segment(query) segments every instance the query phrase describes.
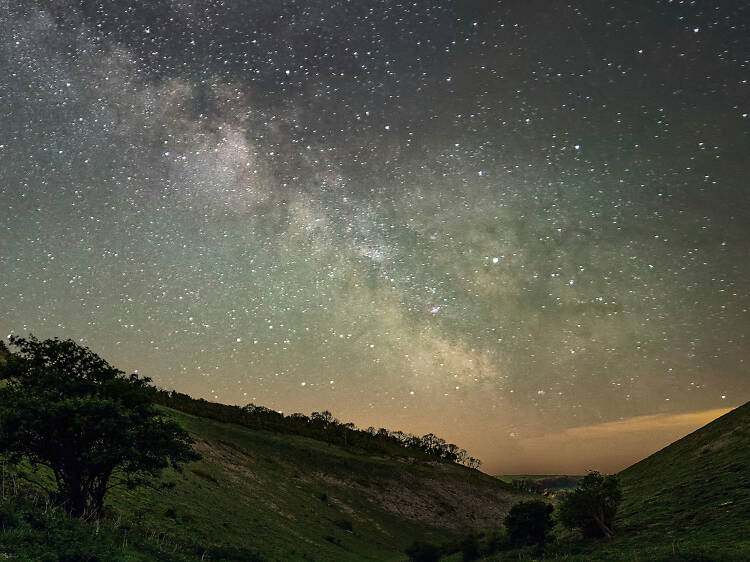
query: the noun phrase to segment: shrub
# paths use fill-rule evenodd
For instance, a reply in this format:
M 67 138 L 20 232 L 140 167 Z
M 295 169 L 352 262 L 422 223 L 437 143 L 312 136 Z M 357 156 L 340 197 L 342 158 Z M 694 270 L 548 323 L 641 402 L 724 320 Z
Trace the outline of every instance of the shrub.
M 127 377 L 93 352 L 71 340 L 51 339 L 40 341 L 32 336 L 27 339 L 11 336 L 10 342 L 18 351 L 6 357 L 0 369 L 0 449 L 12 464 L 25 458 L 33 467 L 45 466 L 53 473 L 57 488 L 57 499 L 74 516 L 92 515 L 98 517 L 102 514 L 104 497 L 110 488 L 121 485 L 131 487 L 144 484 L 170 466 L 178 470 L 181 463 L 197 459 L 198 455 L 191 449 L 192 439 L 176 423 L 163 418 L 154 407 L 148 385 L 149 379 L 132 375 Z
M 0 504 L 0 530 L 3 530 L 16 527 L 19 522 L 19 517 L 12 503 L 3 500 Z
M 462 554 L 462 560 L 467 562 L 477 560 L 480 556 L 480 545 L 477 536 L 472 534 L 462 540 L 460 545 Z
M 559 518 L 562 524 L 571 529 L 579 528 L 584 537 L 590 538 L 597 537 L 611 537 L 615 535 L 613 527 L 617 508 L 622 498 L 622 494 L 616 476 L 612 475 L 604 476 L 598 472 L 594 471 L 586 475 L 577 489 L 565 495 L 559 506 Z
M 405 553 L 412 562 L 438 562 L 441 556 L 441 550 L 439 547 L 432 544 L 420 541 L 416 541 L 405 549 Z
M 541 500 L 519 502 L 513 506 L 504 521 L 509 537 L 514 545 L 529 545 L 544 544 L 554 524 L 551 515 L 553 511 L 553 505 Z

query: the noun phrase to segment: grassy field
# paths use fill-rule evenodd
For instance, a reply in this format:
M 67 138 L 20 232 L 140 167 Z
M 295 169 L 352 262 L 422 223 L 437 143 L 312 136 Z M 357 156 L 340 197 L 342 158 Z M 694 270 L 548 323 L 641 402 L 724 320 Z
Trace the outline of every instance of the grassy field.
M 750 561 L 750 403 L 738 408 L 620 473 L 623 496 L 617 523 L 618 535 L 614 540 L 587 544 L 574 541 L 561 553 L 573 556 L 571 560 L 637 560 Z
M 26 495 L 26 504 L 14 488 L 23 485 L 3 472 L 4 499 L 0 503 L 0 556 L 7 554 L 18 560 L 239 560 L 403 561 L 405 547 L 416 539 L 439 545 L 458 544 L 463 536 L 485 530 L 492 533 L 479 541 L 491 540 L 512 503 L 531 497 L 497 479 L 464 467 L 435 461 L 375 456 L 299 436 L 254 430 L 163 409 L 191 433 L 204 459 L 188 465 L 182 473 L 166 472 L 169 489 L 121 491 L 110 495 L 107 518 L 98 525 L 70 519 Z M 745 405 L 620 473 L 624 497 L 617 523 L 618 537 L 609 541 L 585 541 L 558 527 L 557 542 L 538 552 L 532 548 L 502 552 L 486 560 L 542 559 L 636 561 L 750 561 L 750 404 Z M 460 551 L 443 558 L 449 562 L 463 560 Z
M 175 485 L 170 489 L 159 491 L 147 489 L 113 492 L 107 503 L 111 512 L 92 548 L 106 551 L 105 539 L 118 546 L 120 559 L 141 559 L 268 560 L 381 561 L 404 560 L 403 549 L 417 538 L 439 544 L 473 530 L 498 527 L 510 506 L 523 494 L 487 475 L 455 464 L 369 456 L 307 438 L 248 429 L 164 409 L 165 414 L 174 418 L 190 432 L 203 459 L 187 466 L 182 473 L 167 472 L 165 480 Z M 20 551 L 19 536 L 0 532 L 0 552 Z M 87 531 L 75 529 L 64 531 L 75 536 Z M 51 529 L 65 525 L 50 521 Z M 106 559 L 116 559 L 109 550 Z

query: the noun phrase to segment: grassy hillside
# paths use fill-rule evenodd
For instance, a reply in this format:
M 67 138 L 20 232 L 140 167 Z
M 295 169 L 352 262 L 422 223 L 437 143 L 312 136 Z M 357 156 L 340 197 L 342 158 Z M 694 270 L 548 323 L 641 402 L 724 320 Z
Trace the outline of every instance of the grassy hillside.
M 175 485 L 162 491 L 144 489 L 113 491 L 107 503 L 112 512 L 103 526 L 110 535 L 106 546 L 89 546 L 89 550 L 106 553 L 105 558 L 135 560 L 199 559 L 210 560 L 404 560 L 403 549 L 417 538 L 440 543 L 470 531 L 498 527 L 510 506 L 522 496 L 520 492 L 485 474 L 452 463 L 361 454 L 309 438 L 250 429 L 203 418 L 164 408 L 165 414 L 175 418 L 192 435 L 203 460 L 188 465 L 182 473 L 168 472 L 165 479 Z M 0 551 L 11 553 L 20 536 L 0 532 Z M 64 523 L 48 523 L 71 536 L 86 535 L 86 531 Z
M 160 406 L 164 415 L 173 418 L 191 434 L 203 458 L 179 472 L 166 472 L 164 489 L 117 490 L 108 497 L 106 519 L 98 523 L 83 523 L 47 507 L 42 496 L 23 495 L 24 484 L 2 466 L 2 498 L 0 502 L 0 556 L 21 560 L 126 560 L 130 561 L 245 560 L 403 561 L 405 547 L 417 539 L 446 546 L 473 532 L 498 529 L 512 504 L 531 496 L 501 480 L 419 451 L 401 448 L 393 455 L 388 447 L 365 450 L 299 435 L 235 425 Z M 547 557 L 574 560 L 683 560 L 750 561 L 750 402 L 620 473 L 624 497 L 617 523 L 618 536 L 612 541 L 583 541 L 559 529 L 560 542 L 546 548 Z M 491 560 L 542 558 L 542 552 L 526 549 L 499 553 Z M 451 562 L 462 559 L 459 552 L 445 558 Z
M 750 557 L 750 403 L 747 403 L 622 472 L 621 477 L 625 497 L 622 508 L 621 523 L 624 532 L 637 534 L 643 538 L 663 533 L 677 541 L 709 542 L 719 549 L 727 548 L 730 553 L 743 544 L 746 556 Z
M 519 495 L 515 490 L 479 472 L 448 463 L 400 460 L 359 455 L 334 446 L 307 438 L 246 429 L 173 411 L 169 412 L 196 438 L 196 447 L 204 458 L 173 478 L 177 486 L 162 496 L 145 490 L 112 498 L 117 509 L 136 514 L 149 526 L 158 526 L 178 542 L 249 548 L 269 559 L 362 560 L 403 559 L 402 549 L 417 536 L 442 541 L 445 537 L 472 529 L 496 526 Z
M 750 561 L 750 402 L 738 408 L 621 472 L 619 476 L 623 491 L 623 500 L 618 517 L 618 537 L 614 540 L 580 547 L 580 560 L 685 560 Z

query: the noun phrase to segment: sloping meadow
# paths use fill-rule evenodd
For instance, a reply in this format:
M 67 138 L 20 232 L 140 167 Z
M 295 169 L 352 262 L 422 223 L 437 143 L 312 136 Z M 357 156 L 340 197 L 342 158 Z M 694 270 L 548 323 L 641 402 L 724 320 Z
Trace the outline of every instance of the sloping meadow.
M 202 556 L 202 550 L 215 557 L 221 552 L 233 552 L 234 557 L 251 556 L 274 560 L 403 560 L 403 549 L 417 538 L 439 543 L 472 531 L 498 528 L 511 505 L 523 497 L 519 491 L 480 472 L 446 462 L 372 456 L 303 437 L 248 429 L 165 409 L 165 414 L 175 418 L 195 439 L 203 460 L 187 465 L 181 473 L 167 473 L 168 488 L 160 490 L 143 489 L 113 493 L 109 501 L 114 511 L 143 529 L 147 529 L 168 547 Z

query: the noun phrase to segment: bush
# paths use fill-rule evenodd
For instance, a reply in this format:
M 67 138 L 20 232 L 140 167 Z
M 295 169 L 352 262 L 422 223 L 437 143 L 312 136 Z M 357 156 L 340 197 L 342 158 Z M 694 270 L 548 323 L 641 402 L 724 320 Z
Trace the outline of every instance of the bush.
M 0 504 L 0 530 L 3 530 L 13 528 L 17 526 L 19 522 L 19 518 L 14 506 L 10 502 L 3 500 Z
M 177 424 L 162 417 L 153 405 L 147 379 L 132 375 L 127 377 L 93 352 L 71 340 L 50 339 L 41 341 L 31 336 L 27 339 L 11 336 L 10 342 L 18 352 L 6 356 L 0 368 L 0 449 L 12 464 L 25 459 L 34 467 L 47 467 L 55 477 L 58 501 L 74 516 L 102 516 L 105 493 L 114 486 L 123 485 L 130 487 L 147 483 L 169 466 L 179 470 L 181 464 L 199 458 L 191 446 L 193 440 Z
M 466 562 L 476 560 L 480 558 L 480 546 L 479 541 L 476 535 L 470 535 L 461 541 L 462 560 Z
M 438 562 L 441 556 L 441 550 L 438 546 L 428 543 L 420 541 L 413 542 L 413 544 L 406 548 L 405 552 L 412 562 Z
M 559 506 L 559 519 L 564 526 L 571 529 L 580 529 L 583 536 L 588 538 L 599 537 L 606 537 L 610 538 L 614 536 L 614 522 L 617 508 L 622 498 L 622 494 L 616 476 L 612 475 L 605 476 L 594 470 L 584 477 L 579 487 L 565 496 Z
M 519 502 L 513 506 L 504 521 L 509 537 L 514 545 L 532 545 L 543 544 L 547 541 L 548 535 L 554 525 L 551 515 L 553 511 L 553 505 L 541 500 Z

